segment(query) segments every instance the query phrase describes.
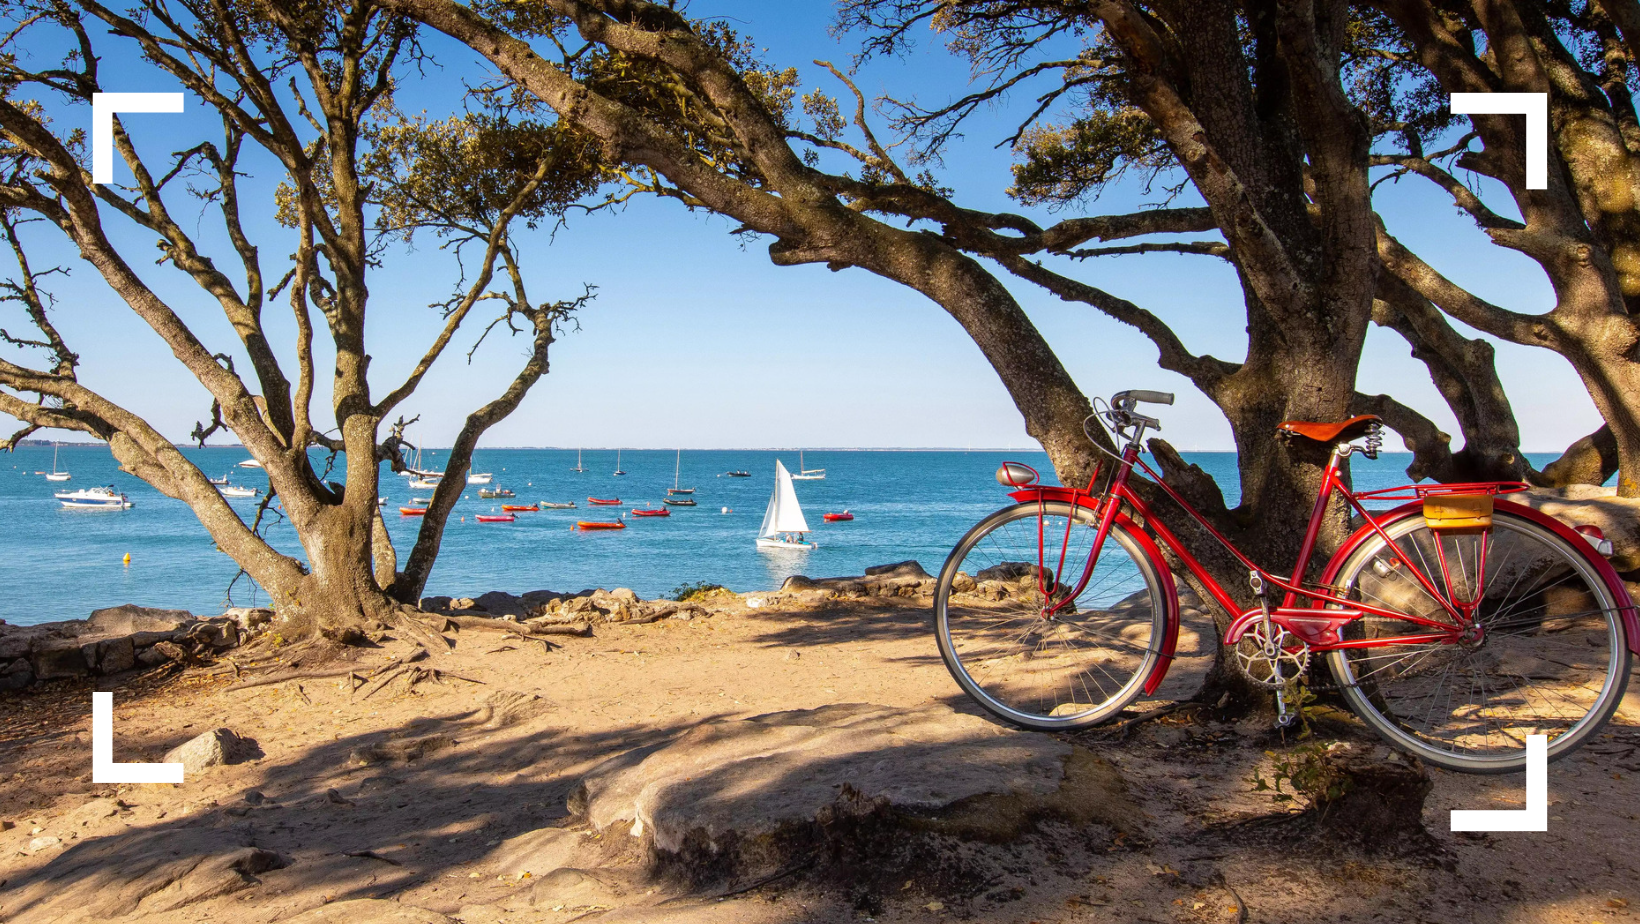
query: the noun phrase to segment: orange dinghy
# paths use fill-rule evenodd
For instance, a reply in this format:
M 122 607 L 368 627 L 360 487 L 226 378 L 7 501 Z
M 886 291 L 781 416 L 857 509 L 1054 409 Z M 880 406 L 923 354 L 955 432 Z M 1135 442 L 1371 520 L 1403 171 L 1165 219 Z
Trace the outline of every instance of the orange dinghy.
M 587 497 L 588 504 L 604 506 L 619 506 L 622 502 L 619 498 L 609 499 L 602 499 Z
M 429 510 L 424 507 L 409 507 L 401 506 L 398 511 L 404 516 L 424 516 Z
M 846 510 L 841 513 L 827 513 L 823 514 L 823 521 L 828 522 L 853 521 L 854 515 L 850 512 Z
M 577 521 L 577 528 L 584 530 L 603 530 L 622 529 L 626 528 L 626 523 L 619 521 L 612 522 L 594 521 Z
M 508 512 L 522 512 L 539 511 L 539 505 L 502 505 L 501 510 Z
M 652 509 L 635 509 L 631 510 L 631 515 L 638 517 L 666 517 L 670 515 L 670 511 L 664 508 Z
M 481 523 L 500 522 L 512 522 L 516 520 L 515 516 L 508 514 L 504 515 L 477 515 L 476 520 Z

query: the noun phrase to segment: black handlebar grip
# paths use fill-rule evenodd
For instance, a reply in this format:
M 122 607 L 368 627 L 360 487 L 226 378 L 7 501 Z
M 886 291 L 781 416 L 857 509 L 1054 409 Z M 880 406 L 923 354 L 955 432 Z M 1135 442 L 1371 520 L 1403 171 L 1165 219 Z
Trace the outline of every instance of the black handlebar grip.
M 1137 402 L 1172 405 L 1175 399 L 1175 394 L 1143 390 L 1131 390 L 1126 393 L 1128 397 Z

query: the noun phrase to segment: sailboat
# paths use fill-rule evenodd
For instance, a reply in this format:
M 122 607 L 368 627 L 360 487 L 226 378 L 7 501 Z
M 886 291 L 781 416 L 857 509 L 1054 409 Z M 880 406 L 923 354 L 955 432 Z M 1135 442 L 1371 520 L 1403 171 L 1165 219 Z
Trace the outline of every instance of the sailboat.
M 571 470 L 572 472 L 581 473 L 586 471 L 582 463 L 582 450 L 578 448 L 577 455 L 577 466 Z
M 807 550 L 815 548 L 814 544 L 804 540 L 804 535 L 810 530 L 797 499 L 792 481 L 793 477 L 778 459 L 776 465 L 776 483 L 756 543 L 758 549 L 780 549 Z
M 791 476 L 795 480 L 825 480 L 825 469 L 821 469 L 809 470 L 804 466 L 802 449 L 800 452 L 800 472 Z
M 674 487 L 667 491 L 668 495 L 692 495 L 696 489 L 692 488 L 681 488 L 679 485 L 679 477 L 681 469 L 681 447 L 677 452 L 677 457 L 675 463 L 675 470 Z
M 621 458 L 621 450 L 618 449 L 617 454 L 617 468 L 612 475 L 619 476 L 623 476 L 627 473 L 621 468 L 620 456 Z
M 54 443 L 53 471 L 45 475 L 46 481 L 57 482 L 63 482 L 71 479 L 71 474 L 66 471 L 60 471 L 57 466 L 57 461 L 59 444 Z

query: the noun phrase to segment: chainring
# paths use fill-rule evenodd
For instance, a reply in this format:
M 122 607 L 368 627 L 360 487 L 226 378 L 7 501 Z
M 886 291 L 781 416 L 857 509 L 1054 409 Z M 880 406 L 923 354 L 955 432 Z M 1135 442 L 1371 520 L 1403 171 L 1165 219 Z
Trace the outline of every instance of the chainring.
M 1310 645 L 1274 623 L 1269 625 L 1274 637 L 1266 637 L 1263 625 L 1251 628 L 1237 644 L 1235 650 L 1236 662 L 1243 675 L 1256 685 L 1277 690 L 1307 672 L 1311 656 Z

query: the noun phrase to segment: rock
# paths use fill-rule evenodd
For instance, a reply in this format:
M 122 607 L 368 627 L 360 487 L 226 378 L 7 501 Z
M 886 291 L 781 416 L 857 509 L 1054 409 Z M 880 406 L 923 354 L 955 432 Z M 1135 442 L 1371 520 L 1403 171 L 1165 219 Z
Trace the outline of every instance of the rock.
M 266 608 L 253 608 L 235 607 L 227 610 L 222 614 L 224 618 L 232 619 L 241 631 L 248 632 L 272 621 L 274 614 L 273 610 Z
M 471 598 L 454 598 L 448 605 L 451 610 L 471 610 L 478 607 L 477 602 Z
M 131 669 L 135 664 L 135 650 L 132 640 L 128 635 L 87 641 L 83 638 L 79 640 L 82 656 L 92 672 L 99 674 L 112 674 Z
M 34 853 L 61 846 L 62 842 L 60 838 L 53 836 L 39 836 L 33 838 L 29 843 L 27 849 L 29 853 Z
M 140 649 L 150 646 L 163 641 L 167 643 L 185 635 L 186 629 L 172 631 L 141 631 L 131 634 L 129 637 L 134 647 Z
M 118 837 L 96 837 L 80 840 L 26 880 L 14 880 L 4 898 L 8 924 L 53 924 L 60 921 L 102 920 L 137 913 L 154 914 L 237 891 L 257 882 L 256 874 L 288 865 L 288 860 L 270 851 L 246 845 L 235 832 L 187 826 L 161 829 L 137 829 Z
M 0 661 L 26 657 L 36 639 L 45 637 L 47 633 L 35 627 L 8 627 L 0 635 Z
M 447 596 L 432 596 L 420 598 L 419 609 L 425 612 L 439 612 L 450 608 L 454 598 Z
M 480 596 L 474 600 L 476 608 L 482 609 L 493 616 L 523 616 L 527 614 L 529 607 L 522 598 L 509 593 L 498 591 L 491 591 Z
M 892 843 L 894 829 L 934 831 L 961 837 L 1007 839 L 1039 818 L 1056 817 L 1076 823 L 1100 822 L 1121 830 L 1137 831 L 1139 816 L 1115 770 L 1086 751 L 1042 734 L 1014 731 L 940 705 L 909 710 L 861 703 L 703 723 L 671 742 L 618 755 L 588 772 L 570 796 L 570 810 L 603 833 L 635 837 L 657 868 L 676 871 L 695 883 L 769 875 L 813 854 L 817 844 L 854 837 L 858 851 Z
M 32 684 L 35 679 L 30 662 L 22 657 L 0 669 L 0 691 L 21 689 Z
M 430 910 L 384 899 L 356 899 L 327 904 L 296 916 L 284 919 L 282 924 L 458 924 L 454 919 Z
M 140 631 L 174 631 L 195 621 L 196 617 L 188 611 L 157 609 L 127 604 L 121 606 L 96 610 L 92 612 L 86 622 L 88 634 L 109 635 L 127 635 Z
M 85 676 L 90 671 L 77 639 L 38 639 L 30 654 L 30 661 L 35 677 L 40 680 Z
M 530 903 L 538 908 L 566 907 L 611 906 L 619 903 L 620 899 L 639 887 L 639 873 L 625 870 L 560 867 L 538 877 L 531 888 Z
M 779 590 L 783 592 L 788 591 L 814 589 L 822 586 L 815 581 L 803 575 L 794 575 L 789 577 L 784 581 Z
M 238 624 L 232 620 L 219 618 L 197 623 L 189 628 L 187 634 L 189 638 L 195 639 L 214 649 L 221 650 L 236 647 L 239 643 Z
M 870 567 L 865 568 L 865 577 L 886 577 L 927 579 L 931 577 L 916 560 L 907 560 L 896 563 Z
M 185 774 L 190 775 L 201 773 L 207 768 L 220 765 L 230 765 L 261 758 L 263 754 L 255 740 L 242 737 L 227 728 L 218 728 L 198 736 L 168 752 L 162 762 L 183 764 Z
M 445 735 L 432 735 L 419 738 L 389 741 L 381 744 L 362 746 L 351 750 L 348 763 L 365 765 L 393 761 L 409 762 L 453 746 L 454 741 Z
M 165 651 L 157 646 L 140 649 L 136 655 L 137 663 L 147 667 L 157 666 L 170 660 Z
M 630 606 L 640 602 L 640 599 L 635 592 L 627 588 L 618 588 L 609 592 L 609 596 L 614 599 Z
M 624 596 L 618 596 L 614 593 L 598 589 L 588 599 L 592 607 L 603 614 L 604 619 L 611 622 L 622 622 L 632 617 L 632 604 L 635 600 L 635 596 L 629 589 Z
M 1615 489 L 1589 485 L 1573 485 L 1558 489 L 1537 489 L 1506 496 L 1499 500 L 1523 503 L 1572 526 L 1587 525 L 1598 527 L 1615 548 L 1610 562 L 1620 573 L 1640 569 L 1640 499 L 1615 497 Z

